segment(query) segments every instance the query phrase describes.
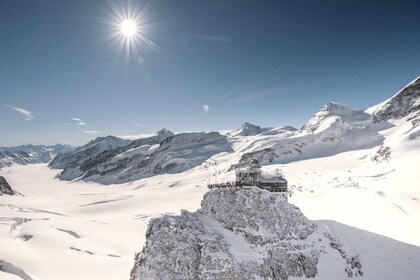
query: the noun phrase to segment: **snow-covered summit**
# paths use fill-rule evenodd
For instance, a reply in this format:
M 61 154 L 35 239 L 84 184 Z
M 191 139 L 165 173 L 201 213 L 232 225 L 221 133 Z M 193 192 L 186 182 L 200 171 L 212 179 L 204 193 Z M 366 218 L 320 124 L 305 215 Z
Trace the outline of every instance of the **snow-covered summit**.
M 272 129 L 270 128 L 261 128 L 260 126 L 247 122 L 246 121 L 243 125 L 228 133 L 227 136 L 233 137 L 242 136 L 248 136 L 257 135 L 263 132 Z
M 303 134 L 313 134 L 318 133 L 330 127 L 336 121 L 343 117 L 360 113 L 360 112 L 346 105 L 334 102 L 329 102 L 320 109 L 299 131 L 298 134 L 302 135 Z
M 160 130 L 156 133 L 156 136 L 155 136 L 158 143 L 160 143 L 167 138 L 171 136 L 175 135 L 173 132 L 164 128 Z

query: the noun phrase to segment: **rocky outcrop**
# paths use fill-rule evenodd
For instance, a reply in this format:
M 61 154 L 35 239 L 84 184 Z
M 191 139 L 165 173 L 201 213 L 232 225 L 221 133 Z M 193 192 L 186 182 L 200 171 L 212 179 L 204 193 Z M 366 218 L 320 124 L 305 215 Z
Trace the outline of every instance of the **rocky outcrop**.
M 135 263 L 130 280 L 149 279 L 262 279 L 289 279 L 289 277 L 299 277 L 314 278 L 318 272 L 317 266 L 320 259 L 326 255 L 332 239 L 317 232 L 317 226 L 303 215 L 298 208 L 288 203 L 282 195 L 273 194 L 256 188 L 235 190 L 211 190 L 204 196 L 201 209 L 196 212 L 183 211 L 180 216 L 165 216 L 151 220 L 146 235 L 147 239 L 144 248 L 135 258 Z M 362 265 L 359 257 L 346 253 L 344 244 L 340 244 L 342 272 L 343 278 L 348 276 L 347 267 L 353 275 L 362 273 Z M 347 265 L 347 259 L 354 260 L 355 265 Z
M 0 196 L 3 195 L 14 195 L 15 193 L 6 180 L 3 176 L 0 176 Z
M 386 121 L 392 119 L 398 119 L 402 118 L 407 117 L 414 121 L 414 122 L 418 122 L 418 118 L 420 118 L 420 77 L 419 77 L 409 84 L 373 112 L 373 122 L 379 122 Z

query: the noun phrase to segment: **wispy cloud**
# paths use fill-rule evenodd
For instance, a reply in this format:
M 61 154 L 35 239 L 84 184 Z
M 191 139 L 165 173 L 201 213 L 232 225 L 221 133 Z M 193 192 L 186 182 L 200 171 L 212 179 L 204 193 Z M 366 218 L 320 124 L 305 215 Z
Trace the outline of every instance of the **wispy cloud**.
M 73 117 L 71 118 L 70 119 L 76 122 L 76 125 L 80 125 L 81 126 L 86 125 L 86 124 L 82 119 Z
M 19 113 L 23 116 L 25 120 L 30 121 L 34 119 L 34 117 L 33 113 L 27 110 L 22 108 L 16 107 L 9 105 L 4 105 L 7 107 L 14 110 Z
M 205 113 L 209 112 L 210 108 L 210 106 L 206 104 L 205 104 L 203 105 L 202 106 L 202 114 L 207 114 Z
M 96 135 L 102 133 L 101 131 L 88 130 L 84 131 L 83 132 L 87 134 Z
M 134 123 L 135 126 L 139 127 L 143 127 L 143 124 L 138 123 Z

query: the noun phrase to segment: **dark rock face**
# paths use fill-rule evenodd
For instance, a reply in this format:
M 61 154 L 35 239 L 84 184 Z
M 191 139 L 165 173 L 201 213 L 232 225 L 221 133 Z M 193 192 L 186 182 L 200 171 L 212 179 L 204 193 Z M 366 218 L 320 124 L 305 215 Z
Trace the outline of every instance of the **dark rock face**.
M 3 176 L 0 176 L 0 196 L 3 195 L 14 195 L 15 193 L 10 186 L 6 180 Z
M 377 109 L 373 113 L 373 122 L 379 122 L 386 121 L 392 119 L 400 119 L 406 117 L 412 122 L 414 126 L 418 125 L 420 118 L 420 77 L 411 83 L 404 88 L 393 97 L 387 101 L 384 105 Z

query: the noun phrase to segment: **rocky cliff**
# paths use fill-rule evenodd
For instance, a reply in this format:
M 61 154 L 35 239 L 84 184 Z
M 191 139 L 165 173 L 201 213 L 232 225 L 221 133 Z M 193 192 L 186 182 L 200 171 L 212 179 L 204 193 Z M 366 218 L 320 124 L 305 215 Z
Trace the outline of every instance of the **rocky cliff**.
M 235 190 L 211 190 L 204 196 L 201 209 L 193 213 L 185 211 L 179 216 L 165 216 L 151 220 L 146 234 L 147 240 L 142 252 L 136 255 L 134 268 L 131 273 L 131 280 L 148 279 L 287 279 L 291 277 L 301 277 L 312 278 L 317 276 L 320 259 L 335 259 L 335 265 L 341 266 L 341 273 L 337 279 L 363 275 L 361 259 L 356 255 L 348 254 L 345 247 L 336 236 L 318 230 L 317 225 L 306 218 L 297 207 L 291 204 L 281 195 L 270 193 L 256 188 Z

